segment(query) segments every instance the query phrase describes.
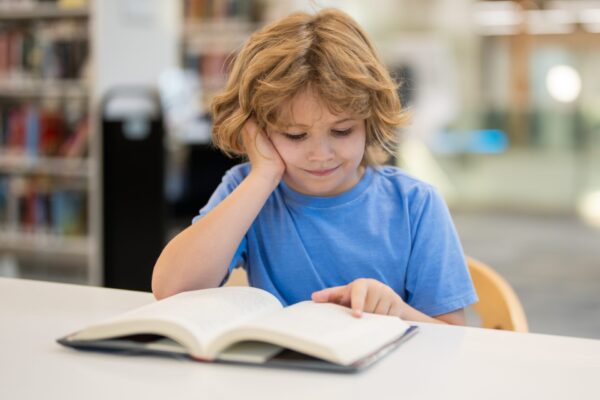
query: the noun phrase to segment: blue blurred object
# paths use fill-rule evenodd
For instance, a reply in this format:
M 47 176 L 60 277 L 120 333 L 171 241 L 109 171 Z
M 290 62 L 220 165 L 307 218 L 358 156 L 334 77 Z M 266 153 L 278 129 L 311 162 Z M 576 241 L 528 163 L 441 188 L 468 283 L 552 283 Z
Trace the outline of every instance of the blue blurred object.
M 441 132 L 435 136 L 434 142 L 430 145 L 435 153 L 448 154 L 462 154 L 466 153 L 481 154 L 498 154 L 506 151 L 509 144 L 508 138 L 505 132 L 495 129 L 480 130 L 461 132 Z

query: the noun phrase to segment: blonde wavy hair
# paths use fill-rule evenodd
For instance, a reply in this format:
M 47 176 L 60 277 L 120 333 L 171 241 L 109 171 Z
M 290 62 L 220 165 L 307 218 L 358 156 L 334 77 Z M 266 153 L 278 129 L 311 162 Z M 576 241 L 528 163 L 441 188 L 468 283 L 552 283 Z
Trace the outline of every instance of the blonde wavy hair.
M 366 146 L 363 164 L 372 165 L 382 161 L 381 154 L 394 154 L 397 143 L 396 128 L 404 125 L 407 118 L 402 109 L 397 93 L 397 88 L 362 28 L 348 15 L 336 9 L 325 9 L 315 14 L 299 12 L 292 14 L 261 29 L 252 34 L 233 61 L 226 85 L 223 91 L 213 99 L 211 106 L 213 120 L 212 143 L 230 156 L 245 154 L 241 133 L 243 125 L 252 116 L 261 129 L 283 130 L 290 125 L 290 116 L 285 107 L 298 94 L 304 90 L 311 90 L 333 114 L 347 113 L 358 119 L 365 119 Z

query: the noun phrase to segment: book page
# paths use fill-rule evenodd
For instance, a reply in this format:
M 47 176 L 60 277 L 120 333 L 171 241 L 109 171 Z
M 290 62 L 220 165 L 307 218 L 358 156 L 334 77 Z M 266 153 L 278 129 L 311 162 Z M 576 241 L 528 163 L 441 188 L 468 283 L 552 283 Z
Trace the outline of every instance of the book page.
M 361 318 L 353 317 L 349 308 L 329 303 L 317 303 L 306 301 L 291 306 L 279 311 L 265 314 L 238 327 L 236 334 L 229 335 L 224 339 L 237 340 L 263 340 L 336 363 L 347 365 L 371 354 L 400 336 L 410 327 L 407 323 L 396 317 L 363 313 Z M 226 345 L 226 340 L 219 340 L 221 346 Z
M 181 334 L 181 327 L 190 334 L 197 343 L 197 348 L 204 348 L 206 344 L 222 333 L 232 328 L 266 312 L 270 312 L 283 308 L 278 300 L 272 295 L 264 290 L 248 287 L 224 287 L 218 288 L 184 292 L 114 317 L 92 326 L 76 334 L 73 339 L 84 340 L 96 339 L 109 336 L 136 333 L 154 333 L 168 335 L 173 339 L 182 339 L 188 341 L 189 334 Z
M 249 341 L 245 341 L 233 345 L 221 352 L 216 357 L 216 359 L 224 361 L 245 362 L 259 364 L 265 363 L 269 359 L 283 350 L 283 348 L 269 343 Z

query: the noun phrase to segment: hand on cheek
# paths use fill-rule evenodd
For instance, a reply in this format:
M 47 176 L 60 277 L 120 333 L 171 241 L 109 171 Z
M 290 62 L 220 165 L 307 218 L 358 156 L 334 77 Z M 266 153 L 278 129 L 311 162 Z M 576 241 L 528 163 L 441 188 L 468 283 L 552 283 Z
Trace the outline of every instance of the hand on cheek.
M 245 149 L 252 167 L 252 170 L 257 172 L 261 175 L 279 182 L 285 170 L 285 165 L 281 157 L 268 136 L 263 130 L 261 130 L 253 119 L 247 120 L 242 129 L 242 137 Z
M 359 317 L 365 312 L 402 317 L 403 313 L 404 303 L 402 299 L 388 286 L 376 280 L 360 278 L 347 285 L 334 287 L 312 293 L 312 300 L 320 303 L 329 302 L 352 308 L 354 316 Z

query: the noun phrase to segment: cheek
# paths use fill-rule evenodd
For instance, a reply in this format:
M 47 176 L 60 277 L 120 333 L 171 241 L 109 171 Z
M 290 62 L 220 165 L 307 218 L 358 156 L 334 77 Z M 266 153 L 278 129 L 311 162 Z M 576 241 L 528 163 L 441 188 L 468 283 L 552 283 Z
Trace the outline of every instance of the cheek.
M 273 140 L 272 142 L 275 148 L 285 164 L 289 164 L 294 163 L 294 161 L 298 159 L 300 152 L 297 147 L 294 143 L 290 143 L 285 141 Z
M 363 155 L 364 155 L 366 142 L 364 133 L 363 135 L 356 135 L 355 137 L 349 138 L 347 142 L 342 146 L 341 153 L 344 157 L 349 159 L 358 158 L 362 159 Z

